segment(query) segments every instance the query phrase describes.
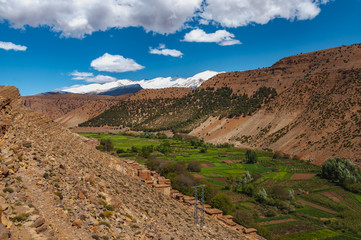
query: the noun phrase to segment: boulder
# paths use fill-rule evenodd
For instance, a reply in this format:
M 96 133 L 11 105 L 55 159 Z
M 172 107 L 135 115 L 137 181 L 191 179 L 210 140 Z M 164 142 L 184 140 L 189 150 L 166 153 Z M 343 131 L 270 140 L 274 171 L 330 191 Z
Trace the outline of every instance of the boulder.
M 37 228 L 44 224 L 45 223 L 45 219 L 42 217 L 37 218 L 32 224 L 31 227 L 36 228 Z
M 77 226 L 75 227 L 80 228 L 82 224 L 82 221 L 79 219 L 75 219 L 77 220 L 73 221 L 72 226 Z

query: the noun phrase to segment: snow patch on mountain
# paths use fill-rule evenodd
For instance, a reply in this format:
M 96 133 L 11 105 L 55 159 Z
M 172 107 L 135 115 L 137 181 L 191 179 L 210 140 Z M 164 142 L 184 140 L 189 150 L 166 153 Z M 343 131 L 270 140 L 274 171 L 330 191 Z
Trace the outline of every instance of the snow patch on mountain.
M 208 70 L 197 74 L 193 76 L 188 78 L 174 77 L 160 77 L 148 80 L 144 80 L 136 81 L 126 79 L 116 80 L 117 81 L 102 84 L 94 83 L 96 84 L 80 85 L 75 85 L 70 87 L 66 87 L 61 90 L 61 92 L 73 93 L 84 94 L 98 94 L 119 88 L 123 87 L 132 86 L 139 84 L 143 89 L 157 89 L 175 87 L 196 88 L 200 86 L 204 82 L 221 72 L 211 71 Z

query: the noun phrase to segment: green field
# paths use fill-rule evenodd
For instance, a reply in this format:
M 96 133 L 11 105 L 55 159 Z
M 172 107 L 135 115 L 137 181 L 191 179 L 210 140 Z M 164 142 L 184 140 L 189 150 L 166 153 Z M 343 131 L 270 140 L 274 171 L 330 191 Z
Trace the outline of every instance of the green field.
M 203 179 L 215 185 L 217 190 L 231 195 L 234 207 L 232 214 L 243 209 L 251 212 L 253 219 L 243 225 L 259 229 L 260 234 L 264 233 L 265 238 L 274 239 L 361 239 L 361 221 L 359 217 L 341 217 L 345 212 L 357 216 L 361 214 L 361 195 L 353 194 L 334 184 L 316 175 L 307 179 L 291 179 L 297 175 L 307 173 L 317 174 L 321 172 L 321 168 L 304 161 L 285 158 L 273 158 L 273 153 L 257 151 L 258 162 L 254 164 L 245 164 L 246 150 L 232 147 L 219 147 L 208 145 L 206 151 L 201 152 L 201 147 L 193 146 L 190 141 L 172 138 L 168 139 L 157 139 L 126 135 L 104 134 L 93 134 L 87 133 L 81 135 L 101 139 L 110 139 L 113 143 L 115 150 L 122 149 L 117 156 L 135 160 L 142 164 L 147 163 L 148 159 L 165 161 L 169 163 L 184 162 L 188 165 L 192 161 L 200 162 L 202 166 L 201 171 L 197 172 L 197 176 L 201 175 Z M 156 151 L 152 152 L 147 158 L 142 157 L 141 152 L 131 152 L 132 147 L 140 148 L 151 145 L 155 147 L 166 142 L 170 143 L 171 151 L 166 154 Z M 230 181 L 231 178 L 236 179 L 242 177 L 247 170 L 253 178 L 252 186 L 254 193 L 249 194 L 235 187 L 236 181 Z M 270 198 L 275 200 L 265 203 L 257 199 L 257 194 L 263 187 Z M 294 200 L 289 200 L 285 194 L 290 190 L 294 191 Z M 274 224 L 258 226 L 259 222 L 281 221 Z M 296 219 L 289 222 L 281 222 L 285 219 Z M 299 203 L 306 200 L 307 204 Z M 267 230 L 273 233 L 268 235 Z

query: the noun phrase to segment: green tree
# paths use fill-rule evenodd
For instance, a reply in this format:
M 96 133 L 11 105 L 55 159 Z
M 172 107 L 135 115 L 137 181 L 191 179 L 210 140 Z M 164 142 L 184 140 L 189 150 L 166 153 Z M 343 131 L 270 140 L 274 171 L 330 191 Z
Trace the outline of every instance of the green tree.
M 221 192 L 218 192 L 211 200 L 210 202 L 212 206 L 219 209 L 223 211 L 223 213 L 227 215 L 231 214 L 234 208 L 231 198 L 227 195 Z
M 262 203 L 267 201 L 268 196 L 266 191 L 263 187 L 262 190 L 261 188 L 257 194 L 257 200 Z
M 350 161 L 345 159 L 337 158 L 332 158 L 324 162 L 322 166 L 322 171 L 321 175 L 322 177 L 338 183 L 343 185 L 344 184 L 353 184 L 359 182 L 361 178 L 360 168 L 358 167 Z
M 106 151 L 107 152 L 113 151 L 114 147 L 112 141 L 109 139 L 101 139 L 100 142 L 101 147 L 102 145 L 102 150 Z
M 200 172 L 202 167 L 200 162 L 196 161 L 191 161 L 188 165 L 187 169 L 189 170 L 187 171 L 194 172 Z
M 246 152 L 246 163 L 254 164 L 255 163 L 258 161 L 257 155 L 255 151 L 251 150 L 248 149 Z

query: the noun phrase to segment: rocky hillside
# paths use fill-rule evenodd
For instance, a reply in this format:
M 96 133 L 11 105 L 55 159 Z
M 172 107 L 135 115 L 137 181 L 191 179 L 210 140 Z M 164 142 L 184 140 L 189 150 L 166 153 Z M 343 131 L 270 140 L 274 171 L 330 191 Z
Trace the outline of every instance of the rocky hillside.
M 193 225 L 193 210 L 128 176 L 129 167 L 121 160 L 96 150 L 91 142 L 54 122 L 50 119 L 23 106 L 18 90 L 14 87 L 8 86 L 0 86 L 0 142 L 1 156 L 0 175 L 1 179 L 0 188 L 2 192 L 0 198 L 1 212 L 0 234 L 2 239 L 142 239 L 245 239 L 243 235 L 222 225 L 213 218 L 207 217 L 207 225 L 204 229 Z
M 249 71 L 218 74 L 191 92 L 174 99 L 160 98 L 151 98 L 144 92 L 139 92 L 123 103 L 115 106 L 97 117 L 83 124 L 87 126 L 112 125 L 117 126 L 121 125 L 130 126 L 136 129 L 148 129 L 152 130 L 167 129 L 187 132 L 191 130 L 191 134 L 203 138 L 207 141 L 216 143 L 225 142 L 231 142 L 241 147 L 264 148 L 280 151 L 306 159 L 318 164 L 330 157 L 337 156 L 348 158 L 357 163 L 360 161 L 360 142 L 361 99 L 360 95 L 361 53 L 361 45 L 351 45 L 288 57 L 280 60 L 271 67 Z M 152 95 L 161 96 L 153 91 Z M 136 102 L 142 98 L 141 104 Z
M 48 116 L 55 121 L 67 127 L 75 127 L 80 123 L 88 120 L 98 115 L 107 109 L 132 95 L 133 94 L 127 94 L 116 97 L 95 95 L 71 94 L 50 94 L 46 95 L 36 95 L 23 97 L 24 105 L 35 111 L 39 112 Z
M 205 83 L 202 87 L 223 85 L 229 86 L 235 91 L 245 92 L 252 91 L 260 85 L 275 87 L 279 95 L 264 106 L 254 115 L 244 118 L 221 119 L 209 118 L 199 127 L 193 130 L 192 134 L 203 138 L 208 141 L 215 142 L 230 141 L 241 147 L 269 148 L 282 151 L 288 154 L 298 156 L 304 159 L 308 159 L 319 165 L 328 158 L 336 156 L 344 157 L 360 164 L 361 128 L 361 45 L 353 45 L 304 54 L 283 59 L 271 67 L 266 69 L 245 72 L 222 74 Z

